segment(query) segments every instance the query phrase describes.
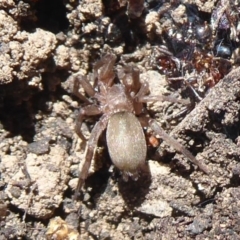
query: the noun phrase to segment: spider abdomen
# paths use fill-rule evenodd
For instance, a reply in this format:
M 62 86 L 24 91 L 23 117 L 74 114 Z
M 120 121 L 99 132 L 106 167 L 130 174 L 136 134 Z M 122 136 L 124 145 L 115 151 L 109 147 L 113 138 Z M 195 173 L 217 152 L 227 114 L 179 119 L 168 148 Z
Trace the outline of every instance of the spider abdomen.
M 138 119 L 130 112 L 123 111 L 114 114 L 110 117 L 107 128 L 106 136 L 108 148 L 109 153 L 113 163 L 116 167 L 125 174 L 130 175 L 136 176 L 139 170 L 144 164 L 146 159 L 146 155 L 147 149 L 146 142 L 142 127 Z

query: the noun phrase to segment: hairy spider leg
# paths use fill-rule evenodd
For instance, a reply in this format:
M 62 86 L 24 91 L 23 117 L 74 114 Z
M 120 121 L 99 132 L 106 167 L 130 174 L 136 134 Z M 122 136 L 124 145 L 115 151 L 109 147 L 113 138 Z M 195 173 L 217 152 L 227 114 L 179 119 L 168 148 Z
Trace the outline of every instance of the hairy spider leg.
M 75 200 L 78 198 L 79 192 L 88 176 L 88 172 L 91 164 L 92 158 L 93 160 L 94 151 L 96 147 L 100 136 L 105 129 L 106 129 L 109 118 L 109 117 L 110 116 L 104 115 L 100 118 L 99 122 L 96 123 L 92 131 L 89 139 L 87 145 L 86 155 L 85 160 L 83 166 L 79 175 L 78 183 L 75 191 L 74 200 Z
M 86 141 L 86 139 L 81 130 L 81 128 L 82 124 L 86 117 L 91 116 L 99 115 L 103 113 L 102 112 L 98 106 L 94 105 L 90 105 L 88 106 L 82 107 L 79 111 L 75 126 L 75 130 L 78 136 L 84 141 Z
M 171 146 L 184 155 L 193 163 L 199 167 L 204 173 L 209 174 L 209 172 L 207 168 L 204 164 L 199 162 L 185 147 L 173 138 L 166 133 L 158 124 L 156 120 L 152 119 L 149 120 L 149 125 L 153 130 L 156 134 L 157 134 L 165 141 Z
M 81 85 L 86 93 L 91 97 L 93 97 L 95 95 L 95 91 L 94 89 L 87 79 L 87 77 L 82 75 L 77 75 L 69 77 L 74 79 L 73 88 L 73 94 L 83 101 L 90 104 L 91 103 L 84 95 L 79 92 L 80 86 Z
M 145 103 L 149 102 L 166 101 L 176 103 L 180 103 L 184 105 L 189 105 L 190 103 L 191 102 L 187 99 L 178 99 L 172 96 L 154 95 L 148 95 L 149 91 L 149 86 L 147 82 L 144 82 L 141 87 L 138 93 L 137 93 L 135 97 L 137 98 L 139 102 Z

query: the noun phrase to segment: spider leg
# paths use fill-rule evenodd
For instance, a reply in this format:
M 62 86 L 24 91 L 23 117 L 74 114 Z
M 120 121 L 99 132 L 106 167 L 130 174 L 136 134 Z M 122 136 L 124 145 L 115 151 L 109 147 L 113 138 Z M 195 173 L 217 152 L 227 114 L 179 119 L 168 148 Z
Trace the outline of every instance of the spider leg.
M 142 102 L 146 103 L 149 102 L 166 101 L 174 103 L 180 103 L 184 105 L 189 105 L 190 103 L 191 102 L 187 99 L 178 99 L 172 96 L 166 96 L 162 95 L 161 97 L 161 95 L 157 96 L 152 95 L 148 96 L 144 96 L 139 98 L 139 101 Z
M 84 120 L 86 116 L 93 116 L 98 115 L 102 113 L 99 107 L 95 105 L 87 105 L 89 106 L 82 107 L 79 111 L 75 127 L 75 130 L 79 137 L 84 141 L 86 141 L 86 139 L 81 130 L 81 127 Z
M 92 131 L 88 142 L 87 147 L 85 159 L 83 166 L 80 172 L 77 186 L 75 192 L 74 198 L 75 200 L 78 198 L 79 192 L 83 185 L 85 181 L 88 176 L 88 173 L 91 163 L 94 153 L 94 151 L 96 147 L 100 136 L 105 129 L 106 129 L 109 117 L 106 115 L 104 115 L 100 118 L 99 122 L 97 122 Z
M 193 163 L 199 167 L 204 173 L 209 174 L 209 172 L 205 164 L 199 162 L 186 148 L 173 138 L 166 133 L 158 124 L 154 119 L 150 119 L 149 122 L 150 127 L 151 127 L 156 134 L 157 134 L 165 141 L 171 146 L 175 148 L 176 150 L 180 152 L 184 155 Z
M 121 79 L 122 84 L 123 84 L 128 92 L 134 92 L 134 93 L 138 92 L 141 86 L 140 77 L 140 72 L 138 68 L 137 67 L 129 66 L 122 66 L 124 67 L 119 67 L 117 71 L 118 78 Z
M 116 57 L 114 54 L 110 54 L 110 53 L 104 56 L 98 61 L 95 63 L 94 68 L 94 86 L 98 85 L 96 81 L 104 83 L 107 86 L 111 86 L 113 83 L 115 76 L 115 74 L 113 70 L 114 69 L 114 65 L 116 61 Z
M 148 95 L 149 93 L 149 86 L 147 82 L 144 82 L 138 92 L 135 97 L 136 98 L 138 102 L 146 103 L 149 102 L 166 101 L 172 102 L 175 103 L 180 103 L 185 105 L 189 105 L 190 103 L 191 102 L 187 99 L 178 99 L 172 96 L 156 95 Z
M 73 79 L 73 91 L 72 89 L 73 94 L 83 101 L 89 103 L 91 103 L 84 95 L 79 92 L 80 85 L 81 86 L 82 86 L 85 92 L 91 97 L 93 97 L 95 95 L 95 91 L 91 84 L 89 82 L 86 76 L 80 75 L 74 75 L 74 76 L 69 77 Z
M 149 84 L 147 82 L 143 82 L 139 90 L 135 96 L 136 100 L 137 98 L 140 103 L 141 101 L 141 99 L 149 94 L 150 90 L 149 89 Z

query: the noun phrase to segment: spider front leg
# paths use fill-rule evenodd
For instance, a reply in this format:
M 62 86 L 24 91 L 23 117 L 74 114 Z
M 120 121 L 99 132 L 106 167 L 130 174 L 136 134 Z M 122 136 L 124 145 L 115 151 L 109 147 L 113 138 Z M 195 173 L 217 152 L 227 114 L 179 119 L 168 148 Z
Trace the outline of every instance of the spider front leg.
M 86 141 L 86 139 L 81 130 L 81 127 L 84 120 L 87 116 L 93 116 L 98 115 L 102 113 L 99 107 L 95 105 L 88 105 L 90 106 L 86 106 L 80 109 L 79 112 L 76 123 L 75 127 L 75 131 L 80 138 L 84 141 Z
M 87 94 L 88 96 L 93 97 L 95 95 L 95 91 L 91 84 L 89 82 L 86 76 L 80 75 L 74 75 L 69 78 L 72 78 L 74 82 L 73 83 L 73 88 L 72 90 L 73 94 L 83 101 L 87 103 L 91 103 L 84 95 L 79 92 L 80 86 L 82 86 L 84 90 Z
M 180 103 L 184 105 L 189 105 L 190 103 L 189 99 L 178 99 L 172 96 L 156 95 L 149 95 L 149 86 L 147 82 L 144 82 L 141 86 L 141 87 L 135 97 L 136 98 L 138 102 L 146 103 L 149 102 L 166 101 L 174 103 Z
M 178 99 L 172 96 L 168 96 L 160 95 L 156 96 L 152 95 L 154 96 L 148 95 L 150 96 L 143 96 L 139 98 L 139 101 L 143 103 L 152 102 L 162 101 L 166 101 L 174 103 L 180 103 L 184 105 L 189 105 L 190 103 L 189 99 Z
M 88 141 L 85 159 L 84 163 L 80 172 L 77 186 L 75 191 L 74 200 L 75 200 L 78 198 L 79 192 L 88 176 L 88 173 L 91 163 L 94 153 L 94 151 L 97 146 L 98 141 L 100 136 L 105 129 L 106 129 L 109 117 L 107 116 L 109 115 L 103 115 L 98 122 L 97 122 L 92 131 L 90 137 Z
M 94 87 L 96 86 L 98 82 L 100 82 L 104 83 L 104 85 L 108 86 L 108 87 L 112 85 L 115 77 L 115 75 L 114 71 L 113 71 L 116 60 L 116 56 L 114 54 L 108 53 L 95 63 L 94 68 Z
M 167 144 L 173 147 L 179 152 L 180 152 L 184 155 L 193 163 L 199 167 L 204 173 L 209 174 L 209 172 L 207 168 L 204 164 L 199 162 L 186 148 L 173 138 L 166 133 L 158 124 L 155 119 L 150 119 L 149 121 L 149 125 L 153 130 L 154 132 L 160 136 L 163 140 L 167 142 Z
M 81 108 L 79 111 L 75 127 L 75 130 L 79 137 L 84 141 L 86 141 L 86 139 L 82 133 L 81 128 L 82 124 L 84 120 L 87 116 L 92 116 L 101 114 L 101 111 L 99 107 L 91 103 L 84 95 L 79 92 L 79 89 L 81 85 L 89 97 L 94 97 L 96 93 L 94 89 L 90 83 L 89 82 L 86 76 L 80 75 L 74 75 L 70 77 L 72 78 L 74 82 L 72 91 L 74 95 L 78 97 L 80 99 L 89 104 L 92 104 Z

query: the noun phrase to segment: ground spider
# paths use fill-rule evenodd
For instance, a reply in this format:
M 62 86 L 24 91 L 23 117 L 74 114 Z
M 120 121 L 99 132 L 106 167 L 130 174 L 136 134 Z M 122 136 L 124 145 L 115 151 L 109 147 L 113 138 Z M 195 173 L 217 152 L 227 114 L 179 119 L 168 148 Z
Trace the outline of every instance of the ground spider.
M 78 193 L 87 177 L 92 158 L 100 136 L 106 128 L 106 138 L 109 153 L 113 163 L 122 173 L 126 180 L 129 176 L 134 179 L 138 179 L 138 174 L 141 168 L 145 164 L 147 148 L 144 133 L 142 127 L 147 126 L 151 127 L 153 131 L 178 151 L 185 155 L 188 159 L 199 167 L 203 172 L 208 173 L 207 167 L 201 163 L 197 161 L 195 157 L 183 146 L 165 132 L 158 124 L 155 120 L 150 118 L 145 114 L 144 103 L 149 102 L 161 101 L 166 100 L 174 102 L 183 102 L 186 100 L 180 100 L 167 96 L 153 96 L 149 94 L 148 82 L 141 83 L 139 76 L 139 68 L 132 66 L 119 67 L 117 71 L 117 76 L 120 83 L 116 84 L 114 82 L 115 78 L 114 67 L 116 56 L 112 54 L 107 54 L 95 64 L 93 73 L 94 81 L 94 87 L 90 84 L 86 76 L 78 75 L 74 77 L 74 93 L 82 99 L 84 99 L 88 102 L 87 106 L 81 108 L 77 119 L 76 132 L 81 139 L 86 140 L 81 131 L 82 122 L 88 117 L 96 115 L 101 115 L 100 119 L 95 125 L 88 141 L 86 155 L 84 164 L 80 173 L 75 195 L 76 200 Z M 88 96 L 89 94 L 90 100 L 86 99 L 83 95 L 79 93 L 79 88 L 80 84 L 84 89 Z

